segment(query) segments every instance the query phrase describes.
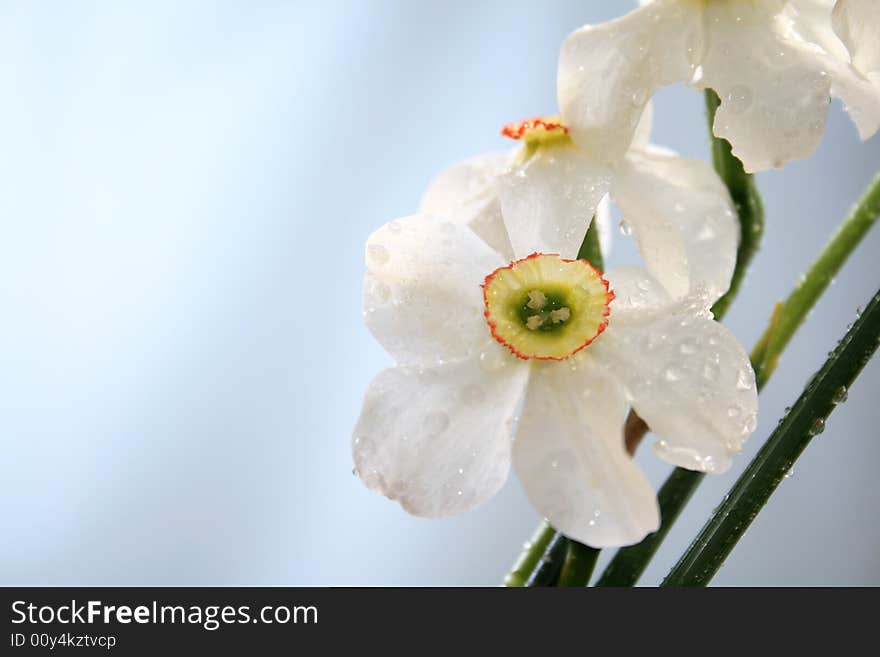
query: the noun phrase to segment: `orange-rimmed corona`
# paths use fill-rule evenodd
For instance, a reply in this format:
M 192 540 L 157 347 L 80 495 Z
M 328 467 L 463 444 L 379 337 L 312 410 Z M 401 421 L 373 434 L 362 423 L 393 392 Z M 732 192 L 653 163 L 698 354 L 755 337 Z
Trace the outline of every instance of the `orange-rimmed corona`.
M 517 122 L 508 123 L 501 130 L 502 135 L 512 139 L 522 141 L 527 145 L 539 145 L 562 141 L 569 142 L 568 129 L 563 123 L 559 116 L 537 117 Z
M 607 327 L 611 302 L 615 297 L 603 275 L 587 261 L 564 259 L 557 255 L 534 253 L 529 256 L 497 269 L 487 276 L 482 286 L 485 308 L 484 314 L 493 337 L 520 359 L 564 360 L 588 345 Z

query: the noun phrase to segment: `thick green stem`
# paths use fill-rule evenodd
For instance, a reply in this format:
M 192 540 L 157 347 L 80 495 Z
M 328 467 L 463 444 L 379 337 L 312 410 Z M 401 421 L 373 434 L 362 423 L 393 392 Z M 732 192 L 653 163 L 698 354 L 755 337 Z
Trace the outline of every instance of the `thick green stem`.
M 774 319 L 765 331 L 752 355 L 758 384 L 764 384 L 776 367 L 781 354 L 798 328 L 821 295 L 830 284 L 849 255 L 860 242 L 880 216 L 880 175 L 878 175 L 848 217 L 840 226 L 825 248 L 785 302 L 780 305 L 774 314 Z
M 813 437 L 823 431 L 826 420 L 838 404 L 845 400 L 849 388 L 877 349 L 880 338 L 880 290 L 878 292 L 816 375 L 743 473 L 690 546 L 663 582 L 661 586 L 703 586 L 709 582 Z
M 594 569 L 600 550 L 590 547 L 569 539 L 567 551 L 557 585 L 561 587 L 586 587 Z
M 537 529 L 530 541 L 525 544 L 523 551 L 511 571 L 505 579 L 504 585 L 508 587 L 521 587 L 525 586 L 548 546 L 556 534 L 555 530 L 545 521 Z
M 556 584 L 564 562 L 569 542 L 562 534 L 555 532 L 543 554 L 526 582 L 525 586 L 530 587 L 552 586 Z

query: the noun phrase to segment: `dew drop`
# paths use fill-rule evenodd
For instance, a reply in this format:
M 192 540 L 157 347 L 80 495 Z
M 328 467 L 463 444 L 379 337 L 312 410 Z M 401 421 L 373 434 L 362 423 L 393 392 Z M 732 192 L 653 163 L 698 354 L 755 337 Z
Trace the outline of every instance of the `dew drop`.
M 841 386 L 836 390 L 832 398 L 833 404 L 840 404 L 846 402 L 848 398 L 848 391 L 845 386 Z
M 809 436 L 815 436 L 821 434 L 825 428 L 825 418 L 817 418 L 813 423 L 809 429 Z
M 718 364 L 710 361 L 704 365 L 703 371 L 703 375 L 706 380 L 714 382 L 718 380 L 720 373 L 720 368 Z
M 387 250 L 384 246 L 377 244 L 370 244 L 367 249 L 368 256 L 375 264 L 382 265 L 388 262 L 389 258 L 389 254 Z
M 674 382 L 680 380 L 682 376 L 682 371 L 675 367 L 671 366 L 665 370 L 664 376 L 666 380 L 670 382 Z
M 493 350 L 481 352 L 479 359 L 480 365 L 483 370 L 488 373 L 496 372 L 502 368 L 507 364 L 506 354 L 496 349 L 491 349 Z
M 450 421 L 448 414 L 443 411 L 432 411 L 425 416 L 423 425 L 425 430 L 429 435 L 433 436 L 441 434 L 448 428 Z
M 679 351 L 684 355 L 691 355 L 697 352 L 697 346 L 694 342 L 690 341 L 683 341 L 679 347 Z
M 740 114 L 746 111 L 752 106 L 754 94 L 750 87 L 743 85 L 735 85 L 727 95 L 724 104 L 728 110 L 733 114 Z
M 703 225 L 699 231 L 696 236 L 697 241 L 708 241 L 714 239 L 716 236 L 716 231 L 713 225 L 707 221 Z
M 465 404 L 472 405 L 478 405 L 484 400 L 485 396 L 482 386 L 478 384 L 469 384 L 462 389 L 460 393 L 460 398 Z
M 622 219 L 619 224 L 619 228 L 620 232 L 623 236 L 628 236 L 632 235 L 633 230 L 630 223 L 624 219 Z
M 786 479 L 791 478 L 794 474 L 794 469 L 792 468 L 790 468 L 785 474 L 784 476 Z
M 387 302 L 391 295 L 390 287 L 386 284 L 380 281 L 374 281 L 371 288 L 372 297 L 383 303 Z
M 630 99 L 634 107 L 640 107 L 646 103 L 647 95 L 644 89 L 638 89 L 633 92 Z
M 741 411 L 740 407 L 732 406 L 728 408 L 727 413 L 729 417 L 734 418 L 735 418 L 741 415 Z
M 736 386 L 738 390 L 742 390 L 744 391 L 749 390 L 753 387 L 753 383 L 752 378 L 746 370 L 740 370 L 737 376 Z

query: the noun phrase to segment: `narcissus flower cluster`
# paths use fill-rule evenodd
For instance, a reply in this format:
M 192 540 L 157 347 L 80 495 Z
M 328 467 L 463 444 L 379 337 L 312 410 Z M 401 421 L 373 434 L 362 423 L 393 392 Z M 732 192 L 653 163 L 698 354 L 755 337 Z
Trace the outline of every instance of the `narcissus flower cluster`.
M 714 124 L 749 169 L 761 169 L 809 154 L 821 137 L 830 93 L 843 98 L 864 137 L 878 128 L 878 45 L 864 25 L 878 25 L 877 3 L 850 1 L 655 0 L 619 20 L 574 31 L 563 44 L 558 73 L 559 114 L 505 125 L 501 133 L 520 142 L 518 150 L 480 155 L 441 172 L 430 185 L 416 214 L 384 224 L 367 240 L 363 306 L 367 326 L 397 363 L 371 381 L 352 439 L 356 472 L 367 485 L 421 516 L 445 516 L 469 510 L 499 491 L 513 466 L 534 506 L 563 534 L 594 547 L 633 544 L 659 527 L 656 495 L 624 446 L 624 425 L 632 410 L 651 428 L 656 454 L 674 465 L 705 472 L 723 473 L 756 426 L 757 391 L 748 356 L 734 335 L 712 317 L 711 306 L 728 290 L 736 262 L 740 231 L 730 194 L 709 164 L 650 145 L 650 96 L 661 86 L 680 80 L 717 90 L 722 100 Z M 622 232 L 633 235 L 645 266 L 603 270 L 577 255 L 594 216 L 607 251 L 609 201 L 623 212 Z
M 712 320 L 709 308 L 729 285 L 738 232 L 727 191 L 707 165 L 648 148 L 645 138 L 616 164 L 596 162 L 573 142 L 562 119 L 540 119 L 506 127 L 504 133 L 525 141 L 519 153 L 481 156 L 443 172 L 428 189 L 419 214 L 387 223 L 367 240 L 364 303 L 367 326 L 399 364 L 371 382 L 354 434 L 355 469 L 365 483 L 419 516 L 440 516 L 462 512 L 486 500 L 505 482 L 512 462 L 533 504 L 565 534 L 594 546 L 631 544 L 658 527 L 656 496 L 624 447 L 623 425 L 632 406 L 657 434 L 656 452 L 671 463 L 708 472 L 723 472 L 755 426 L 756 398 L 753 374 L 744 350 L 729 331 Z M 597 204 L 608 191 L 627 213 L 649 269 L 625 268 L 603 273 L 576 255 Z

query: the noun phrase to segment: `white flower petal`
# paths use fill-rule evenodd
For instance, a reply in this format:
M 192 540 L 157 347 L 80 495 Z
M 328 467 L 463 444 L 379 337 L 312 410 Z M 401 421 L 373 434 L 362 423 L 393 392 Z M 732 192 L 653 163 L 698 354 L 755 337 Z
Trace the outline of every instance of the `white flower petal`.
M 598 234 L 600 249 L 604 257 L 608 257 L 613 245 L 613 224 L 610 197 L 607 193 L 601 200 L 598 205 L 595 212 L 594 220 Z
M 590 152 L 591 156 L 604 161 L 612 161 L 623 155 L 633 140 L 637 125 L 647 102 L 657 89 L 673 82 L 691 80 L 701 48 L 701 12 L 697 6 L 677 0 L 658 0 L 617 19 L 602 24 L 585 26 L 569 35 L 562 46 L 557 77 L 558 100 L 562 116 L 576 144 Z
M 789 161 L 804 158 L 815 150 L 823 136 L 830 97 L 831 80 L 825 71 L 821 49 L 804 42 L 795 34 L 786 16 L 778 15 L 784 3 L 746 0 L 707 3 L 705 10 L 706 38 L 707 47 L 703 58 L 701 86 L 713 88 L 722 100 L 714 121 L 714 134 L 730 141 L 734 152 L 749 172 L 781 166 Z
M 490 334 L 483 315 L 484 308 L 481 285 L 487 275 L 507 263 L 468 228 L 455 220 L 413 215 L 382 226 L 367 240 L 366 251 L 367 272 L 364 283 L 364 304 L 365 322 L 375 337 L 400 364 L 431 363 L 465 356 Z
M 632 321 L 637 321 L 647 313 L 655 312 L 666 307 L 671 303 L 672 299 L 665 287 L 640 267 L 632 266 L 616 268 L 604 273 L 604 277 L 609 281 L 609 288 L 615 295 L 610 307 L 613 320 L 615 324 Z
M 704 307 L 704 301 L 687 299 L 643 315 L 639 321 L 616 321 L 613 306 L 609 327 L 591 346 L 590 354 L 623 383 L 634 408 L 660 439 L 654 447 L 660 457 L 678 466 L 710 472 L 723 472 L 730 466 L 732 457 L 755 428 L 757 397 L 754 375 L 746 353 L 733 334 L 724 326 L 710 319 L 708 313 L 697 315 L 694 307 Z
M 880 129 L 880 35 L 880 3 L 875 0 L 839 0 L 833 9 L 833 28 L 850 54 L 850 65 L 842 64 L 834 67 L 831 73 L 833 77 L 832 91 L 843 100 L 851 117 L 856 124 L 861 138 L 867 139 Z
M 631 149 L 642 149 L 648 146 L 650 142 L 650 138 L 653 125 L 653 102 L 649 100 L 646 105 L 636 128 L 631 145 Z
M 471 509 L 491 497 L 504 484 L 509 472 L 512 422 L 529 374 L 528 366 L 506 354 L 495 354 L 506 357 L 502 365 L 493 370 L 477 358 L 427 368 L 401 367 L 385 370 L 374 379 L 366 393 L 361 414 L 353 433 L 353 455 L 357 473 L 368 487 L 398 501 L 405 510 L 419 516 L 447 516 Z
M 464 204 L 477 200 L 484 200 L 488 196 L 495 196 L 495 179 L 509 168 L 512 158 L 511 152 L 494 152 L 479 155 L 457 163 L 446 169 L 433 178 L 423 196 L 418 211 L 423 214 L 443 215 L 455 212 Z
M 575 258 L 599 202 L 608 190 L 610 172 L 607 167 L 585 157 L 581 150 L 570 145 L 543 147 L 523 165 L 516 167 L 499 179 L 499 192 L 504 220 L 516 258 L 522 258 L 534 252 L 558 254 L 566 258 Z
M 625 220 L 631 227 L 648 270 L 677 298 L 698 287 L 703 287 L 714 302 L 729 288 L 736 260 L 739 232 L 732 202 L 727 189 L 709 164 L 700 160 L 654 153 L 632 151 L 618 166 L 612 184 L 612 197 L 621 209 Z
M 833 24 L 835 31 L 846 46 L 851 56 L 852 64 L 860 71 L 864 73 L 880 73 L 880 39 L 877 34 L 880 29 L 880 4 L 875 0 L 837 0 L 833 10 Z
M 440 173 L 432 180 L 421 201 L 419 212 L 423 214 L 442 215 L 467 224 L 474 232 L 508 261 L 514 259 L 513 251 L 503 221 L 496 187 L 498 177 L 508 170 L 512 161 L 512 155 L 509 151 L 479 155 L 456 164 Z
M 876 132 L 880 124 L 880 72 L 875 65 L 865 62 L 872 73 L 861 72 L 851 62 L 851 55 L 835 28 L 850 41 L 856 44 L 864 40 L 867 31 L 872 37 L 880 28 L 877 16 L 873 17 L 874 25 L 870 26 L 872 18 L 868 13 L 874 8 L 880 10 L 880 5 L 872 2 L 863 8 L 847 2 L 838 3 L 832 26 L 832 10 L 835 6 L 834 0 L 789 0 L 786 10 L 786 15 L 794 32 L 805 41 L 819 46 L 824 52 L 823 64 L 832 81 L 831 88 L 832 95 L 841 99 L 858 129 L 861 138 L 866 139 Z M 878 41 L 874 37 L 869 44 L 869 60 L 871 46 Z M 855 7 L 855 14 L 850 12 L 850 6 Z M 854 51 L 858 51 L 858 45 L 854 45 Z M 864 10 L 866 15 L 858 15 Z
M 585 356 L 563 363 L 535 365 L 527 390 L 513 450 L 514 467 L 533 505 L 563 534 L 594 547 L 609 547 L 636 543 L 659 526 L 659 514 L 655 494 L 647 480 L 625 450 L 622 429 L 627 407 L 623 392 L 616 382 L 591 366 L 591 360 Z

